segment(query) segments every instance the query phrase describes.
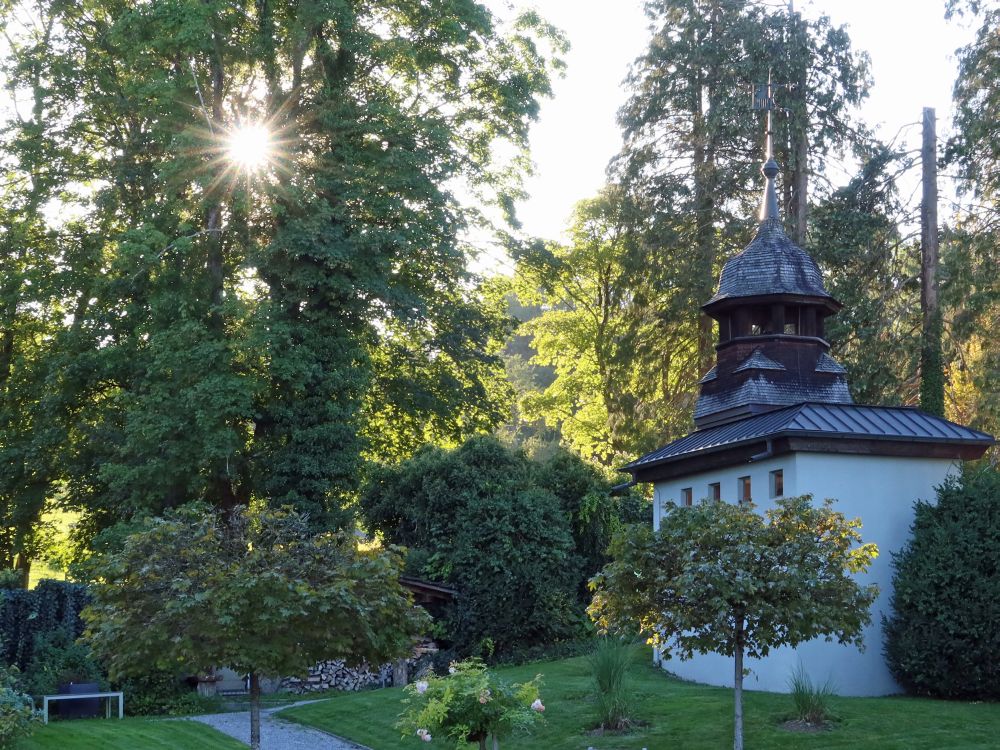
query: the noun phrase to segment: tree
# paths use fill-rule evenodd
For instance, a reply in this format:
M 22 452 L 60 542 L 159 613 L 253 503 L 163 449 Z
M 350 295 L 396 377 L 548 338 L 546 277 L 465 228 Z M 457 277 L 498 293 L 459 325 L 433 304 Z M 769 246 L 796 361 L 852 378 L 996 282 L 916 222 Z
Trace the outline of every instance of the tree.
M 694 653 L 717 652 L 734 658 L 734 750 L 743 749 L 743 717 L 742 690 L 744 657 L 760 658 L 779 646 L 793 646 L 819 636 L 862 646 L 861 630 L 870 620 L 869 609 L 878 593 L 875 585 L 861 586 L 851 574 L 865 571 L 878 552 L 874 544 L 860 544 L 860 520 L 849 520 L 832 509 L 832 500 L 813 508 L 810 496 L 776 500 L 776 507 L 761 515 L 750 506 L 708 502 L 692 507 L 668 506 L 657 532 L 639 527 L 617 537 L 612 547 L 613 561 L 591 583 L 596 592 L 589 613 L 602 629 L 632 631 L 637 627 L 668 657 L 690 658 Z
M 1000 40 L 996 31 L 1000 28 L 1000 9 L 978 0 L 952 0 L 947 4 L 948 14 L 963 14 L 980 23 L 973 41 L 958 52 L 959 71 L 954 90 L 955 111 L 954 134 L 945 148 L 945 166 L 955 166 L 961 179 L 957 184 L 963 200 L 952 230 L 944 235 L 941 256 L 941 306 L 945 312 L 943 319 L 948 402 L 946 406 L 947 415 L 986 430 L 1000 430 L 1000 400 L 995 383 L 1000 371 L 1000 347 L 991 331 L 1000 311 L 1000 281 L 995 271 L 1000 264 L 1000 244 L 998 240 L 1000 184 L 1000 130 L 997 123 L 1000 110 Z
M 457 439 L 499 420 L 506 392 L 493 393 L 500 362 L 492 348 L 498 325 L 465 269 L 473 230 L 490 228 L 482 217 L 492 208 L 509 206 L 523 172 L 527 135 L 565 43 L 536 14 L 523 14 L 503 24 L 479 3 L 454 0 L 329 3 L 99 0 L 86 4 L 51 4 L 51 39 L 8 47 L 12 87 L 20 97 L 35 70 L 43 97 L 42 135 L 56 145 L 46 153 L 24 152 L 17 169 L 33 175 L 55 151 L 74 156 L 57 182 L 79 187 L 57 195 L 59 214 L 79 217 L 63 224 L 61 256 L 81 276 L 64 300 L 53 384 L 72 450 L 58 464 L 72 499 L 97 527 L 198 499 L 229 508 L 257 501 L 298 507 L 317 525 L 346 525 L 364 450 L 412 451 L 415 427 L 429 421 L 431 438 Z M 264 167 L 240 170 L 226 154 L 230 135 L 251 122 L 269 130 L 272 150 Z M 9 3 L 11 19 L 33 19 L 33 2 Z
M 122 550 L 94 559 L 94 601 L 84 612 L 87 637 L 108 665 L 111 679 L 142 674 L 151 668 L 176 670 L 178 666 L 202 673 L 221 665 L 250 675 L 251 717 L 251 747 L 259 750 L 260 677 L 303 673 L 318 660 L 338 657 L 378 664 L 406 654 L 427 620 L 397 580 L 403 563 L 398 549 L 361 549 L 351 533 L 313 533 L 305 517 L 290 511 L 236 508 L 227 515 L 192 504 L 145 523 L 142 530 L 128 537 Z
M 543 310 L 520 327 L 519 333 L 530 336 L 535 353 L 530 363 L 551 369 L 554 376 L 543 388 L 526 390 L 518 405 L 525 416 L 543 420 L 548 427 L 559 430 L 564 443 L 589 460 L 610 466 L 685 433 L 689 424 L 689 397 L 697 379 L 697 352 L 676 322 L 685 318 L 690 300 L 671 285 L 664 259 L 647 245 L 640 229 L 651 206 L 638 204 L 619 187 L 609 186 L 598 197 L 579 202 L 574 212 L 568 245 L 551 244 L 529 248 L 518 256 L 516 288 L 519 301 L 539 306 Z
M 429 446 L 399 465 L 385 465 L 374 471 L 360 497 L 360 512 L 367 528 L 389 542 L 408 546 L 407 569 L 415 575 L 449 584 L 460 592 L 444 623 L 449 641 L 461 655 L 508 651 L 570 638 L 578 635 L 586 599 L 585 581 L 606 562 L 606 547 L 623 514 L 628 500 L 609 496 L 610 483 L 579 458 L 562 449 L 546 459 L 535 460 L 492 437 L 476 437 L 451 451 Z
M 776 83 L 799 85 L 786 101 L 790 118 L 778 118 L 775 139 L 776 156 L 787 171 L 782 181 L 797 234 L 805 237 L 805 171 L 820 173 L 828 154 L 852 143 L 857 135 L 848 111 L 868 94 L 867 58 L 852 51 L 846 30 L 832 26 L 826 16 L 812 22 L 747 0 L 652 0 L 644 5 L 654 33 L 648 51 L 635 62 L 626 83 L 631 96 L 618 115 L 626 143 L 612 167 L 617 180 L 632 194 L 644 195 L 652 204 L 646 242 L 674 272 L 670 283 L 688 298 L 687 316 L 676 324 L 683 326 L 698 352 L 699 374 L 708 371 L 714 359 L 712 321 L 695 311 L 713 295 L 720 263 L 719 246 L 745 244 L 759 191 L 758 157 L 763 139 L 761 120 L 749 114 L 749 85 L 768 81 L 770 71 Z M 806 152 L 813 161 L 811 166 L 802 158 Z
M 938 489 L 936 503 L 918 501 L 908 543 L 893 559 L 894 574 L 891 617 L 883 617 L 887 662 L 895 678 L 910 693 L 950 698 L 995 700 L 1000 694 L 1000 634 L 993 625 L 1000 588 L 996 573 L 1000 562 L 1000 472 L 983 467 L 978 470 L 967 469 L 960 478 L 951 477 Z
M 845 307 L 826 321 L 826 337 L 848 371 L 848 380 L 855 402 L 867 404 L 913 404 L 917 397 L 917 370 L 921 343 L 919 311 L 919 250 L 911 236 L 904 235 L 899 226 L 907 221 L 906 211 L 899 198 L 895 178 L 912 165 L 904 155 L 884 145 L 872 143 L 856 176 L 813 207 L 809 250 L 822 269 L 827 290 Z

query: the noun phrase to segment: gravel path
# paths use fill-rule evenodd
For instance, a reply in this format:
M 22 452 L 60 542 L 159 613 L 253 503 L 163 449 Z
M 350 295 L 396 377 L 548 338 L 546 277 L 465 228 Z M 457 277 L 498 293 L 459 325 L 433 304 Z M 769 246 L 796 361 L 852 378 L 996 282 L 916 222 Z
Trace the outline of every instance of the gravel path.
M 263 750 L 369 750 L 365 747 L 324 732 L 280 719 L 275 713 L 285 709 L 318 701 L 303 701 L 280 707 L 261 710 L 261 746 Z M 248 745 L 249 741 L 250 723 L 249 712 L 236 712 L 189 717 L 190 719 L 206 724 Z

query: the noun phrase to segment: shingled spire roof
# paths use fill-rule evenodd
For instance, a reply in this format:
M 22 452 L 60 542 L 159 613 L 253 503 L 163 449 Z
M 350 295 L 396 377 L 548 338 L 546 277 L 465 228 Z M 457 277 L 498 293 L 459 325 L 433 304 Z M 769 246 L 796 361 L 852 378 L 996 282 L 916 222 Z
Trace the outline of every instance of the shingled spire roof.
M 813 259 L 793 242 L 785 232 L 780 219 L 775 184 L 779 166 L 769 154 L 761 170 L 766 180 L 760 215 L 760 223 L 757 233 L 749 245 L 725 264 L 720 276 L 718 292 L 703 306 L 706 308 L 727 299 L 768 295 L 793 295 L 834 299 L 825 290 L 821 272 Z

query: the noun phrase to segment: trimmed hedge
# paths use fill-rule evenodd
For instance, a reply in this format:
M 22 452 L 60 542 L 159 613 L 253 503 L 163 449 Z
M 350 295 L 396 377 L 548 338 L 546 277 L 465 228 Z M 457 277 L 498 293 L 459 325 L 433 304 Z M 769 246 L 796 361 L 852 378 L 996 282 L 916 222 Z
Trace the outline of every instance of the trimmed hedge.
M 56 631 L 63 631 L 73 641 L 82 634 L 84 626 L 79 613 L 89 602 L 89 594 L 86 585 L 54 580 L 42 580 L 34 590 L 3 590 L 0 594 L 0 664 L 15 665 L 22 673 L 27 672 L 33 660 L 36 644 Z
M 895 678 L 909 693 L 952 698 L 1000 699 L 1000 511 L 1000 472 L 987 470 L 967 471 L 960 479 L 950 478 L 938 491 L 937 505 L 918 501 L 910 543 L 892 560 L 895 570 L 892 618 L 883 618 L 887 662 Z

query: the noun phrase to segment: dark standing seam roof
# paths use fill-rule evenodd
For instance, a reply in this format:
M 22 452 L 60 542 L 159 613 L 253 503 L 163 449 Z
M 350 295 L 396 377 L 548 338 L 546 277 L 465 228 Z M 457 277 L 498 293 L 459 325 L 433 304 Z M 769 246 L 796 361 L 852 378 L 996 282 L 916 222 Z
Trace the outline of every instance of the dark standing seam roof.
M 814 436 L 847 439 L 851 438 L 988 445 L 996 441 L 990 435 L 908 407 L 883 407 L 842 404 L 801 403 L 797 405 L 694 432 L 640 458 L 622 468 L 629 470 L 678 459 L 699 453 L 706 453 L 776 437 Z
M 811 257 L 791 241 L 778 219 L 768 219 L 760 224 L 757 234 L 747 247 L 728 261 L 725 265 L 720 276 L 718 291 L 707 304 L 711 304 L 722 299 L 782 294 L 789 294 L 813 297 L 832 298 L 824 288 L 821 271 Z

